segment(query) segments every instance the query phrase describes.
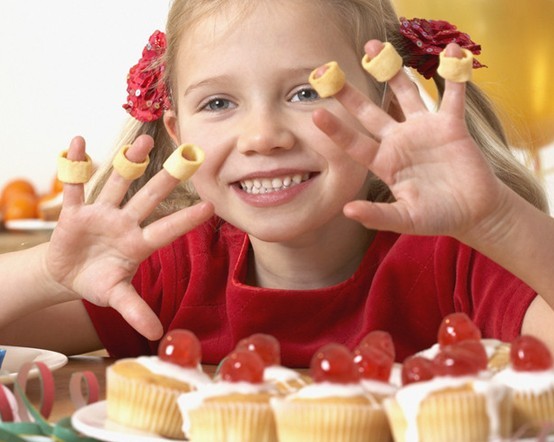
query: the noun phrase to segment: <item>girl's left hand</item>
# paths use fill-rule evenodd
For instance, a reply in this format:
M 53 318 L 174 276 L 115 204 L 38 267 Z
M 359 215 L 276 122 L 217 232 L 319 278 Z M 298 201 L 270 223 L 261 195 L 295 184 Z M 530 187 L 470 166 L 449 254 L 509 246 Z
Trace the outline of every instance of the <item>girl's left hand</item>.
M 344 206 L 344 214 L 358 221 L 368 228 L 424 235 L 448 235 L 461 239 L 476 233 L 480 226 L 488 225 L 506 209 L 510 191 L 495 175 L 468 130 L 465 120 L 465 83 L 446 82 L 445 91 L 439 110 L 435 112 L 427 109 L 416 86 L 402 69 L 389 83 L 404 114 L 404 121 L 398 121 L 349 84 L 334 96 L 349 112 L 357 118 L 369 133 L 364 133 L 348 126 L 324 108 L 316 110 L 313 115 L 315 124 L 357 161 L 363 164 L 388 185 L 395 199 L 393 203 L 378 203 L 367 201 L 354 201 Z M 382 49 L 382 42 L 370 41 L 365 47 L 371 59 Z M 449 44 L 447 55 L 461 57 L 462 53 L 458 45 Z

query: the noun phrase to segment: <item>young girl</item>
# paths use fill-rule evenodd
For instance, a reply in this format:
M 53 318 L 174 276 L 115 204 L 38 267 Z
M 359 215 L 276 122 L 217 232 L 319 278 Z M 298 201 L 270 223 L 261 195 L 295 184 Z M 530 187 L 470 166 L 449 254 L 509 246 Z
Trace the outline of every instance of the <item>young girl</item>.
M 404 70 L 385 83 L 377 83 L 359 63 L 365 51 L 371 59 L 382 50 L 382 41 L 390 41 L 406 61 L 413 63 L 414 51 L 400 31 L 400 23 L 388 0 L 175 0 L 169 13 L 163 70 L 157 60 L 151 65 L 164 73 L 169 98 L 131 127 L 122 143 L 133 142 L 126 155 L 131 162 L 143 162 L 150 153 L 150 164 L 145 175 L 133 183 L 111 170 L 99 178 L 90 203 L 85 205 L 82 184 L 65 184 L 63 213 L 49 243 L 33 249 L 0 256 L 1 342 L 55 349 L 70 354 L 105 347 L 116 357 L 155 352 L 163 332 L 176 327 L 192 329 L 202 342 L 205 363 L 218 363 L 240 339 L 254 332 L 270 333 L 281 341 L 284 365 L 306 366 L 316 348 L 332 340 L 353 347 L 369 330 L 382 329 L 393 334 L 399 360 L 434 343 L 441 318 L 454 311 L 466 312 L 486 336 L 509 341 L 522 332 L 540 335 L 554 350 L 554 275 L 550 270 L 554 261 L 554 224 L 547 214 L 544 196 L 527 171 L 510 156 L 502 130 L 486 100 L 472 84 L 445 82 L 434 75 L 443 99 L 437 112 L 428 111 Z M 188 184 L 182 187 L 160 165 L 180 143 L 194 143 L 204 148 L 206 160 Z M 332 98 L 320 98 L 307 81 L 311 70 L 335 59 L 346 73 L 347 85 Z M 70 144 L 68 159 L 83 160 L 85 141 L 77 136 Z M 461 57 L 460 47 L 450 44 L 446 55 Z

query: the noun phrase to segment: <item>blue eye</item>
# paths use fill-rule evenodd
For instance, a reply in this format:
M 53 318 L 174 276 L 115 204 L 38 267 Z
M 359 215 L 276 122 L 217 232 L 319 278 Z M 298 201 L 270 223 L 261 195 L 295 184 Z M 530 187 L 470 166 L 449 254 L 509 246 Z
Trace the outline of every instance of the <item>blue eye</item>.
M 291 99 L 291 102 L 309 102 L 319 100 L 320 98 L 318 94 L 314 89 L 306 87 L 308 88 L 305 88 L 301 89 L 294 94 Z
M 230 108 L 231 108 L 232 104 L 229 100 L 220 98 L 215 98 L 211 100 L 202 108 L 205 110 L 213 112 L 216 111 L 226 110 Z

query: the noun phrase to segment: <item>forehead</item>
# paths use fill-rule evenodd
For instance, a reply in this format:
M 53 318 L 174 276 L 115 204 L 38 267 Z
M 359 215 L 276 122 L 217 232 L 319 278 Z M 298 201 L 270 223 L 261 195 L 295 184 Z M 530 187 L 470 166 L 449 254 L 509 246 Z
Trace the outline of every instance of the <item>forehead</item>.
M 354 53 L 352 45 L 331 19 L 329 8 L 324 8 L 319 0 L 257 0 L 245 2 L 230 1 L 213 13 L 204 16 L 183 33 L 179 46 L 179 59 L 188 64 L 220 56 L 220 63 L 230 58 L 248 55 L 254 56 L 261 62 L 274 63 L 283 58 L 302 57 L 306 61 L 313 59 L 316 65 L 326 62 L 331 54 Z

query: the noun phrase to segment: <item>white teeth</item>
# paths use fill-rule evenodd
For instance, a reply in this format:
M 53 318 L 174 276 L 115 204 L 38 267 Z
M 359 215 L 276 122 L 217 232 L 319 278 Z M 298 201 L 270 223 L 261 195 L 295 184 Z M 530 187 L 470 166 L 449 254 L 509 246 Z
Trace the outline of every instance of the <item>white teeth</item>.
M 299 184 L 309 179 L 309 172 L 304 174 L 297 174 L 289 176 L 285 176 L 281 177 L 246 180 L 240 182 L 241 188 L 246 192 L 252 194 L 261 194 L 273 192 L 289 188 Z

